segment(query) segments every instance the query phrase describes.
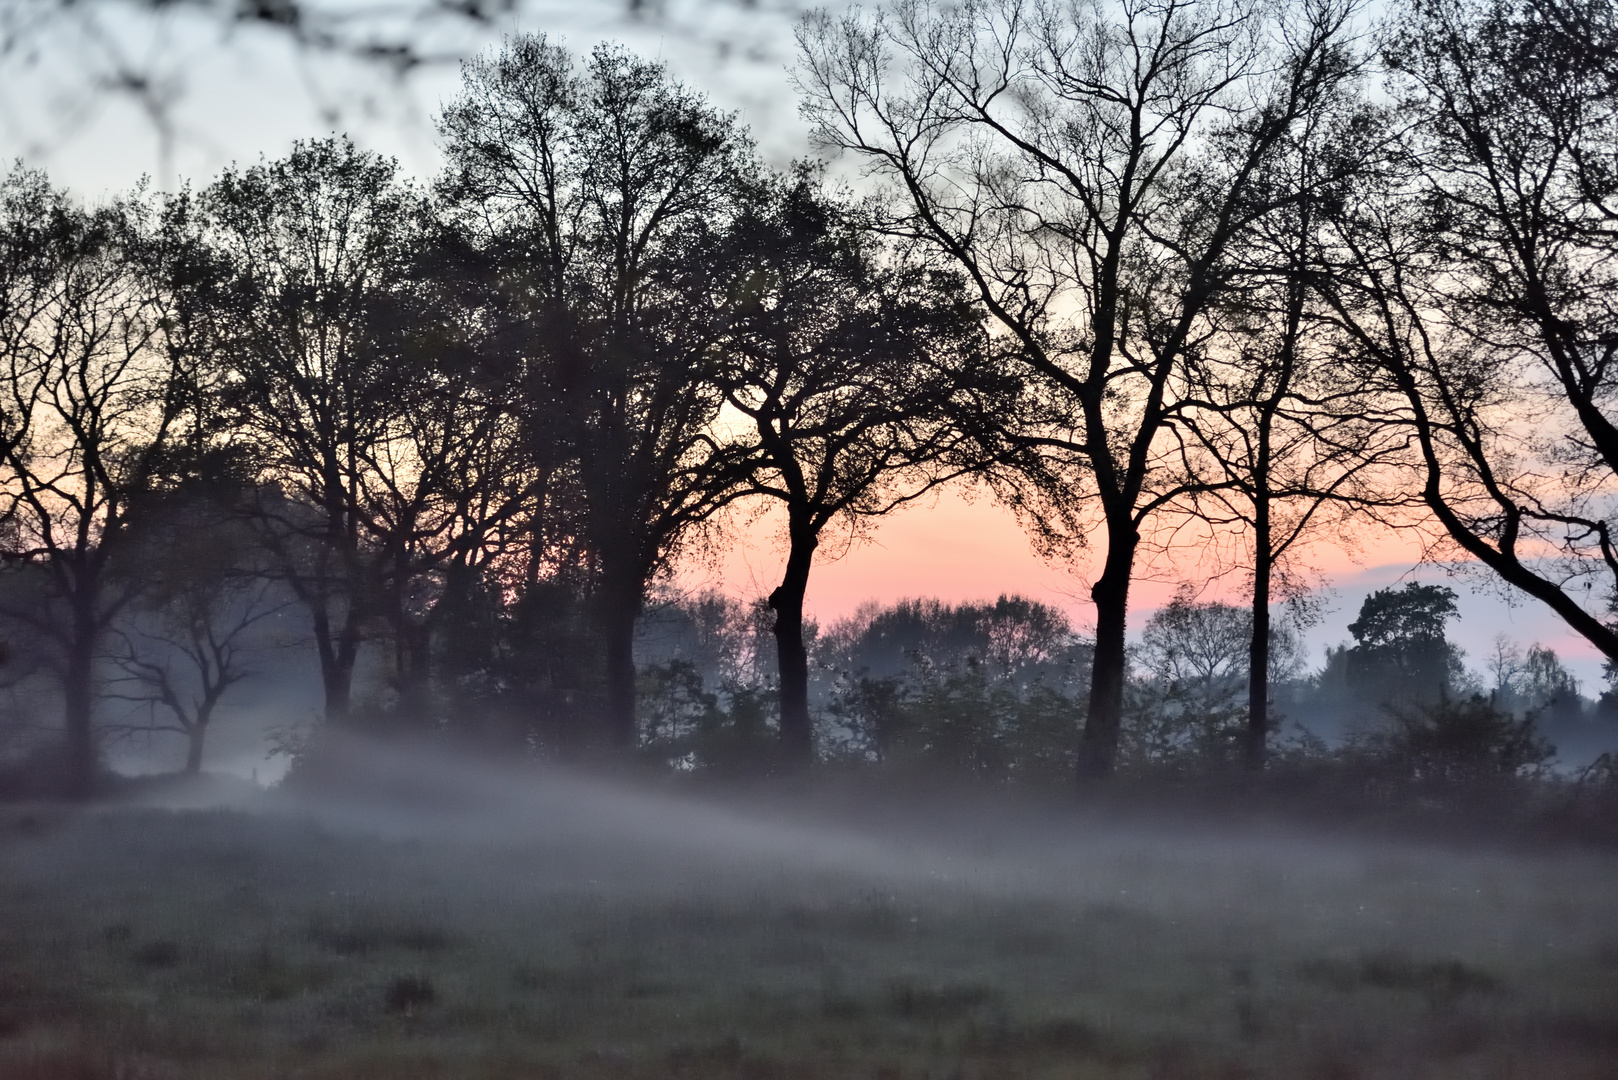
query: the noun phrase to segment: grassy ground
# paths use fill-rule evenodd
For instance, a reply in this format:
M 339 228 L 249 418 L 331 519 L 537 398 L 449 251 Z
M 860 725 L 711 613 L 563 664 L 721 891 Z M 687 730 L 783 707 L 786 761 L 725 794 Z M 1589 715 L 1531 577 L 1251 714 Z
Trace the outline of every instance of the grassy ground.
M 433 778 L 403 770 L 350 803 L 275 800 L 237 809 L 0 809 L 0 1076 L 10 1080 L 141 1080 L 145 1078 L 812 1077 L 1607 1078 L 1618 1072 L 1618 860 L 1606 855 L 1517 853 L 1324 839 L 1278 829 L 1149 828 L 1007 810 L 828 815 L 692 801 L 558 776 Z

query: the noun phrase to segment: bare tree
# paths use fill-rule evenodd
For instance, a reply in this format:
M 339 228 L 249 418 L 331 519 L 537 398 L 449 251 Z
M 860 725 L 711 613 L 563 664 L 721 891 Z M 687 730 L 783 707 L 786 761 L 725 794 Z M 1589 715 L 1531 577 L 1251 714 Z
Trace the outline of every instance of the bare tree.
M 289 606 L 284 587 L 270 574 L 251 564 L 252 538 L 242 535 L 242 522 L 215 507 L 190 507 L 169 515 L 160 527 L 147 527 L 124 572 L 140 575 L 145 587 L 138 603 L 127 609 L 110 657 L 122 674 L 109 680 L 108 697 L 145 707 L 145 722 L 106 726 L 111 730 L 146 733 L 169 732 L 183 736 L 187 747 L 184 772 L 200 772 L 207 735 L 228 692 L 257 673 L 251 661 L 264 652 L 263 625 Z
M 173 357 L 162 338 L 153 282 L 139 272 L 149 224 L 147 207 L 124 201 L 93 212 L 73 207 L 38 175 L 15 171 L 5 182 L 0 238 L 8 265 L 26 264 L 35 281 L 10 295 L 24 305 L 11 310 L 5 351 L 0 357 L 0 404 L 8 434 L 0 444 L 0 511 L 8 525 L 5 557 L 30 568 L 40 588 L 31 605 L 6 614 L 52 644 L 63 693 L 67 795 L 84 797 L 93 783 L 97 754 L 94 720 L 97 659 L 111 623 L 137 594 L 140 584 L 116 578 L 113 572 L 136 503 L 152 487 L 180 408 L 173 392 Z
M 1343 208 L 1321 289 L 1338 312 L 1343 333 L 1367 365 L 1360 373 L 1400 404 L 1399 419 L 1417 450 L 1421 499 L 1456 549 L 1546 605 L 1609 657 L 1618 658 L 1618 630 L 1598 615 L 1605 596 L 1618 587 L 1618 548 L 1614 547 L 1612 489 L 1618 469 L 1618 430 L 1609 416 L 1618 348 L 1618 214 L 1611 162 L 1618 143 L 1618 31 L 1612 5 L 1539 0 L 1520 4 L 1425 0 L 1400 11 L 1388 27 L 1386 54 L 1399 100 L 1384 121 L 1401 136 L 1394 151 Z
M 1190 469 L 1206 477 L 1185 504 L 1214 528 L 1239 528 L 1252 583 L 1245 760 L 1253 769 L 1263 766 L 1271 723 L 1269 693 L 1273 601 L 1296 598 L 1306 586 L 1298 562 L 1308 547 L 1324 539 L 1351 545 L 1351 523 L 1413 500 L 1398 493 L 1405 440 L 1397 425 L 1387 424 L 1385 401 L 1340 363 L 1330 314 L 1309 285 L 1320 264 L 1325 211 L 1377 153 L 1376 112 L 1365 107 L 1354 83 L 1345 79 L 1334 98 L 1299 123 L 1282 153 L 1268 163 L 1265 184 L 1294 198 L 1258 222 L 1233 247 L 1233 262 L 1241 268 L 1216 310 L 1218 331 L 1188 367 L 1188 390 L 1196 405 L 1188 414 Z
M 986 308 L 1013 342 L 1052 422 L 1026 435 L 1067 471 L 1084 475 L 1100 504 L 1108 550 L 1091 594 L 1097 609 L 1096 654 L 1080 759 L 1082 775 L 1108 774 L 1117 744 L 1125 674 L 1124 644 L 1129 585 L 1144 529 L 1187 485 L 1171 435 L 1180 421 L 1184 362 L 1204 348 L 1208 313 L 1229 285 L 1231 243 L 1293 194 L 1269 191 L 1258 181 L 1291 132 L 1348 73 L 1343 52 L 1350 7 L 1318 2 L 1282 18 L 1241 0 L 1131 0 L 1117 5 L 978 0 L 947 8 L 909 0 L 880 15 L 811 16 L 801 25 L 798 81 L 821 142 L 854 153 L 892 186 L 905 209 L 888 227 L 930 244 L 960 266 Z

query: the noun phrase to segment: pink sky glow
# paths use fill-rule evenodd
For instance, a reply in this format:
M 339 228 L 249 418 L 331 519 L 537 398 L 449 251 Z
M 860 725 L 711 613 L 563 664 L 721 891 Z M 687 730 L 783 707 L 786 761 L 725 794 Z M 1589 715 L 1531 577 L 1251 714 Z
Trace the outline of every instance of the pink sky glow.
M 1018 593 L 1065 608 L 1080 626 L 1088 623 L 1090 577 L 1105 550 L 1103 535 L 1070 567 L 1048 562 L 1035 553 L 1016 518 L 985 494 L 949 489 L 895 512 L 880 522 L 870 537 L 847 543 L 846 534 L 829 534 L 817 555 L 806 600 L 811 613 L 824 623 L 844 617 L 869 600 L 887 603 L 906 597 L 932 596 L 953 602 L 992 599 L 1002 593 Z M 690 567 L 680 578 L 685 588 L 715 587 L 739 596 L 765 596 L 777 585 L 784 558 L 778 518 L 770 513 L 751 525 L 735 531 L 716 566 Z M 1239 572 L 1208 582 L 1215 568 L 1198 566 L 1195 546 L 1176 553 L 1167 569 L 1152 569 L 1142 557 L 1141 575 L 1132 590 L 1132 609 L 1147 613 L 1166 603 L 1183 579 L 1198 584 L 1205 598 L 1235 599 L 1244 587 Z M 1311 552 L 1310 564 L 1331 578 L 1386 564 L 1414 565 L 1420 548 L 1404 536 L 1384 531 L 1355 558 L 1324 544 Z
M 947 490 L 892 514 L 867 539 L 848 544 L 843 536 L 828 537 L 816 561 L 809 584 L 807 611 L 824 626 L 852 614 L 864 602 L 887 604 L 909 597 L 934 597 L 950 602 L 991 600 L 1002 593 L 1017 593 L 1063 608 L 1081 631 L 1094 624 L 1088 594 L 1092 565 L 1104 552 L 1104 537 L 1073 567 L 1056 566 L 1036 556 L 1016 519 L 986 495 L 969 498 L 959 491 Z M 1310 551 L 1308 561 L 1331 591 L 1323 623 L 1307 635 L 1317 664 L 1324 646 L 1349 640 L 1346 628 L 1367 592 L 1413 580 L 1450 585 L 1458 593 L 1461 618 L 1451 626 L 1451 636 L 1466 652 L 1469 666 L 1482 673 L 1494 636 L 1504 634 L 1525 645 L 1537 642 L 1555 649 L 1592 695 L 1601 691 L 1599 654 L 1547 609 L 1528 598 L 1506 592 L 1481 573 L 1456 579 L 1433 567 L 1418 567 L 1421 546 L 1406 534 L 1383 530 L 1367 534 L 1353 555 L 1323 543 Z M 768 514 L 735 534 L 712 565 L 687 567 L 678 579 L 684 589 L 716 588 L 739 597 L 764 597 L 777 585 L 784 558 L 776 515 Z M 1132 627 L 1138 629 L 1147 617 L 1171 598 L 1181 579 L 1202 586 L 1202 598 L 1241 602 L 1244 584 L 1238 572 L 1210 583 L 1194 547 L 1178 555 L 1169 568 L 1148 573 L 1131 588 Z

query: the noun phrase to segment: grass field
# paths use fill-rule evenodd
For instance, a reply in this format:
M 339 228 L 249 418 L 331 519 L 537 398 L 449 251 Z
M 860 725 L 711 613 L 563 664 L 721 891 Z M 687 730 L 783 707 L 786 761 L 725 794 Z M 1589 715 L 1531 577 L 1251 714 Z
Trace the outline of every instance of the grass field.
M 155 1080 L 159 1078 L 852 1077 L 1566 1078 L 1618 1077 L 1618 860 L 1607 854 L 1511 852 L 1324 837 L 1282 828 L 1106 824 L 1085 813 L 933 801 L 913 816 L 821 798 L 812 810 L 642 791 L 556 774 L 494 775 L 401 766 L 346 802 L 266 796 L 229 809 L 11 807 L 0 811 L 0 1076 L 8 1080 Z

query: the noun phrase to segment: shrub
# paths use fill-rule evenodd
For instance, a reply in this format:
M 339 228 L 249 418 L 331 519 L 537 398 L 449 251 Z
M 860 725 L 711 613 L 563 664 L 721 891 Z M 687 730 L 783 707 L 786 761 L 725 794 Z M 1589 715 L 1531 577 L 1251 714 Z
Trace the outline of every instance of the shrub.
M 760 770 L 773 760 L 778 741 L 770 690 L 730 683 L 719 694 L 706 689 L 701 672 L 690 661 L 676 660 L 642 668 L 637 677 L 638 708 L 642 729 L 642 745 L 648 754 L 678 768 L 747 772 Z
M 878 763 L 916 762 L 985 778 L 1019 780 L 1042 776 L 1066 776 L 1071 770 L 1083 702 L 1036 678 L 1023 678 L 970 657 L 960 664 L 938 665 L 916 658 L 908 676 L 875 678 L 863 673 L 844 680 L 827 708 L 828 718 L 840 727 L 839 736 L 852 751 Z
M 1535 771 L 1553 758 L 1556 749 L 1538 734 L 1533 712 L 1519 719 L 1498 708 L 1492 700 L 1476 694 L 1457 700 L 1442 696 L 1437 702 L 1410 710 L 1392 710 L 1393 724 L 1372 739 L 1372 748 L 1383 761 L 1415 779 L 1457 780 L 1515 776 Z
M 1119 748 L 1120 764 L 1134 770 L 1168 769 L 1180 773 L 1229 766 L 1240 760 L 1247 717 L 1246 704 L 1238 699 L 1239 683 L 1212 689 L 1203 685 L 1142 680 L 1128 687 Z

